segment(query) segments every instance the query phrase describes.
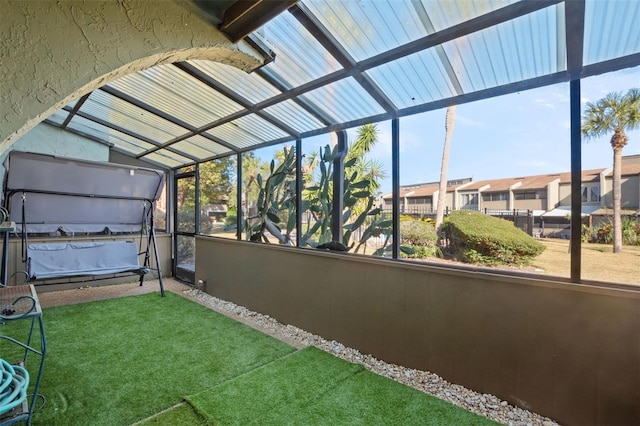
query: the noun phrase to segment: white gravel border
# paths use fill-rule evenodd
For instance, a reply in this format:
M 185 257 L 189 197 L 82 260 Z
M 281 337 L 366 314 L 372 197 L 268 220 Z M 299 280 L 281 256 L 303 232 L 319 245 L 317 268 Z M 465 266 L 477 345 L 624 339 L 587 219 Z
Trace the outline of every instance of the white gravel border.
M 512 405 L 489 394 L 481 394 L 444 380 L 436 374 L 387 363 L 377 359 L 370 355 L 365 355 L 336 341 L 328 341 L 294 326 L 282 324 L 269 316 L 254 312 L 230 302 L 219 299 L 196 289 L 190 289 L 182 292 L 187 296 L 216 311 L 227 314 L 238 319 L 247 324 L 298 347 L 302 347 L 312 345 L 335 355 L 347 361 L 361 364 L 370 371 L 389 378 L 503 424 L 511 426 L 557 426 L 558 424 L 550 419 Z

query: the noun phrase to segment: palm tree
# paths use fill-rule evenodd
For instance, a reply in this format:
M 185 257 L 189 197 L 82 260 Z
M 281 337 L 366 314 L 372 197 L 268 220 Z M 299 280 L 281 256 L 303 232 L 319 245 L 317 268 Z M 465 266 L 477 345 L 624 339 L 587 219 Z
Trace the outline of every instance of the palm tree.
M 625 130 L 634 130 L 640 126 L 640 89 L 632 88 L 625 95 L 615 92 L 610 93 L 603 98 L 594 103 L 588 103 L 583 117 L 582 133 L 587 138 L 598 138 L 613 132 L 610 142 L 613 150 L 613 216 L 614 242 L 613 253 L 620 253 L 622 249 L 621 202 L 621 173 L 622 151 L 628 140 Z
M 370 181 L 370 185 L 368 189 L 374 194 L 380 189 L 380 180 L 386 177 L 383 163 L 376 159 L 367 158 L 367 156 L 378 142 L 379 132 L 377 125 L 373 124 L 366 124 L 361 126 L 357 130 L 357 136 L 354 142 L 350 144 L 345 160 L 345 164 L 349 164 L 351 160 L 355 160 L 355 164 L 350 167 L 345 166 L 345 175 L 349 172 L 358 171 L 362 177 L 367 177 Z
M 451 139 L 454 126 L 456 105 L 452 105 L 447 108 L 445 123 L 445 140 L 444 144 L 439 187 L 436 215 L 436 222 L 435 226 L 437 234 L 440 235 L 444 216 L 444 207 L 447 188 L 447 173 L 449 157 Z

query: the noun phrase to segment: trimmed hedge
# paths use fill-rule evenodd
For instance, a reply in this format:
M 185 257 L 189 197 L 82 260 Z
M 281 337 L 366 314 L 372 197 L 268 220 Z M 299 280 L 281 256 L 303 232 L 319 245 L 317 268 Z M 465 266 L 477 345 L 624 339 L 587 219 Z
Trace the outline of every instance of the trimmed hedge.
M 438 237 L 433 224 L 427 221 L 412 219 L 414 218 L 401 219 L 400 226 L 400 245 L 410 247 L 414 251 L 410 254 L 402 253 L 402 257 L 415 258 L 419 259 L 436 256 L 440 253 L 438 246 Z
M 525 265 L 544 251 L 545 246 L 521 230 L 515 227 L 512 222 L 480 213 L 475 211 L 459 210 L 452 212 L 445 222 L 444 227 L 446 234 L 449 239 L 449 246 L 461 261 L 471 263 L 489 265 L 502 265 L 506 264 L 519 265 Z

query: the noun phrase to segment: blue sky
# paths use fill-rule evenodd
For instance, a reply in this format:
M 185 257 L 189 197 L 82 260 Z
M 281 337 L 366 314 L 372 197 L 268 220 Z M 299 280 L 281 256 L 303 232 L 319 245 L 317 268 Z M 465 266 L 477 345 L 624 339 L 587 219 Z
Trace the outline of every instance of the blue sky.
M 469 177 L 478 180 L 562 172 L 570 170 L 569 105 L 569 83 L 565 83 L 457 106 L 448 173 L 448 179 Z M 441 109 L 400 119 L 400 177 L 401 185 L 439 180 L 444 134 L 445 109 Z M 632 87 L 640 87 L 640 67 L 583 79 L 581 85 L 583 107 L 589 101 L 595 101 L 612 91 L 625 92 Z M 612 151 L 607 137 L 583 143 L 582 169 L 610 167 L 612 163 Z M 382 162 L 389 177 L 383 182 L 382 192 L 391 192 L 391 127 L 390 122 L 377 123 L 380 131 L 379 142 L 369 155 Z M 622 155 L 640 154 L 640 129 L 628 133 L 629 141 Z M 303 152 L 316 151 L 318 146 L 330 143 L 329 135 L 303 140 Z M 261 150 L 260 154 L 270 159 L 273 151 Z M 353 129 L 348 132 L 351 141 L 357 132 Z

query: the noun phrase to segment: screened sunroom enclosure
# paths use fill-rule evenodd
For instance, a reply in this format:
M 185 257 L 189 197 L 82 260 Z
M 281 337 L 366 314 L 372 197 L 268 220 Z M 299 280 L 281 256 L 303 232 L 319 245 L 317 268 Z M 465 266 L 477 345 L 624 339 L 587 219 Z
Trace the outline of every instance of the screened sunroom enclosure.
M 53 108 L 44 128 L 109 147 L 108 159 L 134 158 L 169 172 L 169 198 L 165 242 L 173 237 L 174 253 L 185 253 L 176 276 L 201 284 L 206 292 L 395 363 L 438 373 L 450 381 L 499 396 L 568 424 L 637 423 L 640 419 L 638 292 L 635 286 L 586 280 L 581 275 L 580 226 L 571 226 L 571 272 L 566 278 L 401 261 L 398 246 L 400 174 L 407 157 L 400 156 L 406 120 L 453 105 L 470 105 L 560 83 L 567 87 L 571 104 L 564 113 L 570 118 L 571 172 L 571 217 L 574 225 L 581 222 L 581 165 L 580 108 L 581 86 L 594 76 L 634 69 L 640 64 L 640 3 L 633 1 L 377 1 L 340 2 L 300 1 L 242 39 L 262 55 L 263 65 L 249 73 L 218 62 L 202 60 L 202 51 L 192 52 L 171 65 L 156 57 L 144 66 L 121 52 L 147 49 L 149 40 L 117 40 L 117 30 L 100 35 L 107 43 L 123 46 L 104 71 L 100 57 L 85 61 L 100 73 L 86 80 L 102 82 L 89 90 L 83 74 L 72 73 L 86 64 L 39 65 L 51 57 L 73 55 L 72 50 L 43 55 L 34 70 L 51 70 L 41 79 L 61 93 L 60 98 L 36 100 Z M 254 151 L 282 145 L 294 148 L 292 198 L 296 200 L 292 240 L 299 244 L 305 219 L 301 217 L 303 160 L 318 150 L 308 142 L 315 137 L 335 132 L 339 148 L 347 131 L 371 123 L 381 123 L 389 129 L 393 204 L 389 259 L 347 255 L 242 241 L 244 181 L 258 176 L 241 176 Z M 202 179 L 204 169 L 226 165 L 235 174 L 223 200 L 201 202 L 209 184 Z M 224 201 L 238 208 L 227 239 L 204 236 L 202 215 L 221 222 Z M 17 87 L 21 94 L 8 96 L 6 118 L 34 100 L 18 72 L 12 72 L 13 84 L 1 85 L 3 94 Z M 332 201 L 331 237 L 341 234 L 341 196 Z M 16 15 L 41 3 L 6 2 Z M 152 21 L 172 35 L 179 34 L 167 17 Z M 121 77 L 123 64 L 135 63 L 141 70 Z M 77 77 L 79 83 L 59 89 L 56 81 Z M 29 112 L 15 128 L 24 127 L 38 114 Z M 151 13 L 144 1 L 126 5 Z M 333 178 L 345 164 L 331 161 Z M 177 14 L 175 2 L 157 2 Z M 193 39 L 188 37 L 177 49 L 193 47 Z M 3 134 L 12 143 L 13 122 Z M 100 33 L 92 22 L 79 27 Z M 179 205 L 179 197 L 188 195 L 191 203 Z M 126 7 L 107 1 L 103 7 Z M 198 24 L 180 15 L 192 27 Z
M 391 119 L 392 130 L 394 218 L 392 257 L 399 257 L 398 212 L 400 117 L 571 80 L 572 176 L 580 176 L 580 78 L 634 66 L 640 63 L 640 35 L 635 21 L 639 12 L 636 2 L 550 1 L 436 2 L 336 2 L 306 1 L 298 3 L 246 37 L 265 53 L 265 65 L 249 74 L 214 62 L 194 60 L 155 67 L 118 79 L 80 98 L 48 118 L 47 122 L 111 145 L 112 149 L 178 172 L 187 171 L 194 182 L 190 186 L 198 200 L 198 177 L 192 166 L 211 160 L 237 155 L 237 206 L 242 206 L 242 153 L 287 142 L 301 151 L 301 140 L 320 134 Z M 191 226 L 175 216 L 173 228 L 181 245 L 198 233 L 200 209 L 195 207 Z M 574 250 L 571 278 L 580 281 L 580 250 Z M 579 226 L 571 237 L 573 248 L 580 245 Z M 237 230 L 243 227 L 242 207 L 237 209 Z M 572 218 L 579 221 L 579 200 L 575 200 Z M 580 179 L 574 179 L 574 193 L 579 193 Z M 334 220 L 334 236 L 338 236 L 340 224 Z M 178 192 L 184 179 L 174 181 Z

